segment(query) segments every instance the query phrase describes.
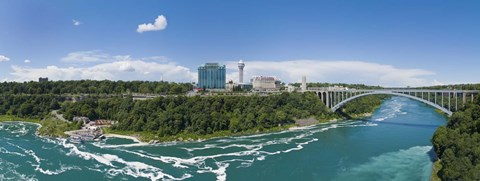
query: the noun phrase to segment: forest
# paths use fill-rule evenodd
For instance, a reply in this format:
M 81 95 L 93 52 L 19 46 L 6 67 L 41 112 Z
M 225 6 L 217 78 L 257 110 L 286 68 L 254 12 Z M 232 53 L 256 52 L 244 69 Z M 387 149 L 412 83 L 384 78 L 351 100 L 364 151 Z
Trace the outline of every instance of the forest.
M 159 137 L 176 135 L 182 132 L 204 135 L 219 131 L 228 130 L 235 132 L 256 128 L 269 128 L 287 124 L 292 124 L 295 118 L 300 118 L 315 117 L 319 119 L 329 118 L 333 116 L 322 103 L 320 99 L 313 94 L 294 94 L 284 93 L 279 95 L 261 96 L 213 96 L 203 97 L 199 96 L 193 97 L 178 96 L 174 97 L 159 97 L 154 99 L 142 101 L 134 101 L 130 98 L 114 98 L 98 100 L 87 99 L 77 103 L 68 103 L 61 109 L 65 114 L 66 118 L 69 119 L 76 115 L 89 117 L 91 119 L 110 119 L 120 121 L 112 129 L 131 131 L 148 131 L 155 132 Z
M 91 119 L 110 119 L 119 122 L 111 128 L 115 130 L 140 132 L 147 131 L 160 137 L 171 136 L 183 133 L 201 135 L 210 134 L 220 131 L 240 132 L 253 129 L 260 130 L 291 124 L 297 119 L 313 117 L 319 120 L 326 121 L 335 118 L 339 118 L 338 114 L 331 112 L 314 93 L 283 93 L 278 95 L 260 96 L 200 96 L 190 97 L 180 96 L 160 97 L 143 101 L 135 101 L 130 98 L 112 98 L 96 100 L 92 99 L 86 99 L 76 103 L 65 103 L 61 110 L 66 118 L 70 119 L 76 116 L 85 116 Z M 352 101 L 347 111 L 354 113 L 370 112 L 380 105 L 382 97 L 372 96 Z M 363 107 L 358 111 L 352 111 L 354 107 Z
M 193 89 L 193 85 L 190 83 L 158 82 L 140 81 L 115 81 L 105 80 L 101 81 L 91 80 L 79 80 L 77 81 L 59 81 L 37 82 L 32 81 L 23 83 L 17 82 L 6 82 L 0 83 L 0 93 L 5 94 L 57 94 L 55 95 L 64 94 L 123 94 L 136 93 L 153 94 L 174 95 L 183 94 Z
M 434 149 L 439 159 L 442 168 L 438 171 L 437 176 L 443 180 L 463 180 L 467 181 L 472 180 L 480 180 L 480 99 L 478 96 L 475 103 L 467 106 L 464 110 L 456 112 L 450 117 L 446 126 L 439 127 L 432 138 Z
M 72 120 L 76 116 L 83 116 L 88 117 L 92 120 L 103 119 L 118 121 L 111 129 L 115 131 L 146 132 L 161 137 L 167 137 L 182 134 L 205 135 L 223 131 L 234 133 L 256 130 L 257 131 L 291 125 L 298 119 L 309 118 L 313 117 L 321 121 L 325 121 L 341 117 L 345 114 L 333 113 L 322 103 L 319 97 L 312 93 L 283 93 L 274 95 L 232 96 L 223 95 L 187 97 L 183 94 L 190 89 L 191 84 L 182 84 L 162 82 L 149 82 L 135 81 L 131 82 L 113 81 L 54 81 L 49 82 L 0 83 L 0 90 L 4 92 L 0 96 L 0 114 L 5 118 L 27 119 L 46 120 L 44 130 L 50 130 L 64 128 L 69 130 L 79 126 L 75 123 L 59 126 L 54 126 L 62 122 L 51 122 L 51 111 L 58 110 L 68 120 Z M 379 96 L 371 96 L 355 100 L 345 106 L 342 110 L 348 114 L 359 114 L 372 111 L 381 104 L 383 98 Z M 126 92 L 152 93 L 171 94 L 176 94 L 171 96 L 162 96 L 148 100 L 136 101 L 130 96 L 101 96 L 105 94 L 117 94 Z M 70 94 L 87 94 L 80 101 L 75 102 L 70 99 Z

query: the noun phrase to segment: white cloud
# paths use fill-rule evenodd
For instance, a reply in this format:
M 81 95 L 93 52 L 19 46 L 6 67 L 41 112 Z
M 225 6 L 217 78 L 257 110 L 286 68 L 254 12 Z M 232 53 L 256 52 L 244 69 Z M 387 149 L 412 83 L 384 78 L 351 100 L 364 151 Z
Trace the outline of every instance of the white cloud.
M 152 24 L 153 23 L 145 23 L 138 25 L 137 32 L 140 33 L 146 32 L 149 31 L 156 31 L 163 30 L 165 29 L 167 25 L 167 21 L 165 17 L 166 16 L 160 15 L 154 20 L 156 21 Z
M 10 58 L 7 57 L 3 55 L 0 55 L 0 62 L 9 61 L 10 61 Z
M 172 62 L 166 63 L 148 62 L 140 60 L 131 59 L 125 60 L 103 63 L 88 67 L 66 67 L 48 66 L 44 68 L 34 68 L 15 66 L 15 65 L 11 67 L 13 71 L 11 74 L 13 77 L 12 81 L 25 81 L 36 80 L 40 77 L 47 77 L 51 80 L 78 80 L 82 79 L 101 80 L 141 80 L 160 81 L 162 76 L 167 81 L 186 82 L 195 81 L 196 77 L 196 73 L 192 72 L 188 68 L 177 65 Z
M 251 76 L 260 75 L 267 75 L 276 76 L 286 83 L 295 82 L 300 82 L 302 76 L 305 75 L 308 82 L 357 83 L 371 85 L 392 86 L 421 86 L 439 84 L 438 81 L 428 79 L 428 76 L 435 75 L 431 71 L 420 69 L 407 69 L 399 68 L 389 65 L 365 62 L 361 61 L 329 61 L 307 60 L 293 60 L 289 61 L 247 61 L 244 71 L 244 80 L 249 80 Z M 230 73 L 227 76 L 228 80 L 238 81 L 238 70 L 236 61 L 226 63 Z
M 67 56 L 62 58 L 61 61 L 65 62 L 74 63 L 82 63 L 101 62 L 107 62 L 116 60 L 118 58 L 126 58 L 123 56 L 119 56 L 113 57 L 101 51 L 97 50 L 92 50 L 90 51 L 81 51 L 69 53 Z
M 362 61 L 330 61 L 308 60 L 291 60 L 287 61 L 245 61 L 244 81 L 248 81 L 252 76 L 259 75 L 268 75 L 275 76 L 288 83 L 295 82 L 300 82 L 301 76 L 306 75 L 308 82 L 353 83 L 372 85 L 379 85 L 389 87 L 422 86 L 444 84 L 432 78 L 433 72 L 428 70 L 409 68 L 400 68 L 390 65 L 366 62 Z M 33 68 L 17 66 L 12 66 L 12 71 L 10 80 L 17 81 L 25 81 L 36 80 L 40 77 L 48 77 L 52 80 L 76 80 L 83 79 L 102 80 L 106 79 L 113 80 L 144 80 L 157 81 L 163 78 L 167 81 L 188 82 L 193 81 L 197 82 L 197 72 L 183 66 L 178 65 L 165 57 L 155 57 L 133 58 L 128 55 L 119 55 L 115 56 L 109 55 L 100 51 L 82 51 L 68 54 L 62 61 L 69 62 L 92 62 L 96 65 L 82 66 L 77 65 L 68 67 L 48 66 L 44 68 Z M 228 70 L 227 81 L 230 80 L 238 81 L 238 69 L 236 61 L 225 62 Z
M 31 63 L 31 60 L 27 59 L 26 60 L 25 58 L 24 63 Z
M 72 22 L 74 26 L 79 26 L 83 23 L 78 20 L 73 19 Z

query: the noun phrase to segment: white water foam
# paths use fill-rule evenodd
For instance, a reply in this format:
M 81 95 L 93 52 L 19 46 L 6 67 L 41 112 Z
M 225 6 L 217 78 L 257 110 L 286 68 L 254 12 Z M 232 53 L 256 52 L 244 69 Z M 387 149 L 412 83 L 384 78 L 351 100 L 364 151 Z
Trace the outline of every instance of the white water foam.
M 18 173 L 16 170 L 19 166 L 19 165 L 11 163 L 5 160 L 2 160 L 0 157 L 0 180 L 16 180 L 33 181 L 37 181 L 37 179 L 32 175 L 27 175 Z
M 55 170 L 43 169 L 41 166 L 41 161 L 44 159 L 42 159 L 36 155 L 36 153 L 32 150 L 28 150 L 24 148 L 14 144 L 7 142 L 7 144 L 18 148 L 22 150 L 25 154 L 21 154 L 25 156 L 28 155 L 30 156 L 35 160 L 36 164 L 32 163 L 32 165 L 35 169 L 35 171 L 37 171 L 43 174 L 50 175 L 57 175 L 65 172 L 69 170 L 82 170 L 78 167 L 74 167 L 63 165 L 61 165 L 60 169 Z
M 376 125 L 358 121 L 349 122 L 326 125 L 321 125 L 327 127 L 315 127 L 310 129 L 284 131 L 279 133 L 273 133 L 251 136 L 232 137 L 214 141 L 216 144 L 206 144 L 201 147 L 193 148 L 180 148 L 190 152 L 201 150 L 218 149 L 224 150 L 228 148 L 243 148 L 247 150 L 226 153 L 201 156 L 193 156 L 189 158 L 182 158 L 167 156 L 152 155 L 150 154 L 127 150 L 122 150 L 122 151 L 145 158 L 169 164 L 177 168 L 196 168 L 198 173 L 213 173 L 217 176 L 217 180 L 226 180 L 226 170 L 230 164 L 230 163 L 239 162 L 241 167 L 249 167 L 256 161 L 261 161 L 265 160 L 267 156 L 302 150 L 304 146 L 319 140 L 315 138 L 310 137 L 316 133 L 326 131 L 330 129 L 345 127 L 370 126 L 376 126 Z M 254 142 L 255 139 L 258 139 L 275 134 L 282 134 L 287 132 L 292 133 L 297 133 L 298 135 L 286 137 L 287 138 L 273 138 L 273 140 L 266 141 L 259 143 Z M 271 145 L 292 145 L 291 147 L 284 150 L 280 150 L 272 152 L 261 150 L 265 147 Z M 252 144 L 240 144 L 236 143 L 228 145 L 219 145 L 221 144 L 225 144 L 225 140 L 229 140 L 228 142 L 244 141 L 249 140 Z M 215 161 L 217 169 L 207 166 L 206 161 L 211 160 Z M 247 156 L 253 156 L 253 159 L 239 159 L 239 158 L 224 160 L 222 159 L 233 157 L 244 157 Z
M 403 111 L 402 110 L 404 103 L 400 100 L 403 98 L 393 98 L 393 100 L 384 105 L 387 108 L 382 109 L 379 113 L 374 120 L 377 121 L 383 121 L 387 119 L 391 119 L 394 118 L 399 115 L 405 115 L 408 113 Z
M 13 155 L 15 156 L 19 156 L 24 157 L 27 155 L 20 153 L 16 152 L 7 150 L 6 148 L 0 147 L 0 153 Z
M 372 180 L 428 180 L 430 175 L 432 163 L 431 162 L 428 153 L 432 148 L 432 146 L 416 146 L 408 149 L 387 153 L 371 158 L 370 161 L 346 170 L 340 174 L 335 180 L 357 180 L 361 181 L 363 180 L 367 181 Z M 423 173 L 421 174 L 413 174 L 411 173 Z
M 81 151 L 73 144 L 67 143 L 66 140 L 62 143 L 63 147 L 70 149 L 70 153 L 67 155 L 76 155 L 86 160 L 90 160 L 92 159 L 104 165 L 111 167 L 106 173 L 111 176 L 116 176 L 120 174 L 129 175 L 135 178 L 141 177 L 150 179 L 151 180 L 159 180 L 163 179 L 174 180 L 183 180 L 192 176 L 189 174 L 185 174 L 181 177 L 177 178 L 173 176 L 162 172 L 162 170 L 156 167 L 151 166 L 144 163 L 132 161 L 127 161 L 115 155 L 107 154 L 98 155 L 96 154 Z M 121 168 L 113 165 L 113 162 L 119 163 L 125 165 L 125 167 Z

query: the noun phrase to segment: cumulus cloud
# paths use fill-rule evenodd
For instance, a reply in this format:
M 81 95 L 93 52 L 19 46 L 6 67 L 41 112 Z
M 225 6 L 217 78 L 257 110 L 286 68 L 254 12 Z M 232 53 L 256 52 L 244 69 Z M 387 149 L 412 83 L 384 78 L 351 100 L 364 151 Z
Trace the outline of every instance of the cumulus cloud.
M 11 74 L 13 77 L 12 81 L 25 81 L 36 80 L 40 77 L 49 77 L 50 80 L 78 80 L 82 79 L 99 80 L 141 80 L 160 81 L 163 75 L 163 78 L 168 81 L 185 82 L 195 81 L 196 77 L 196 73 L 191 72 L 188 68 L 178 65 L 172 62 L 167 63 L 147 62 L 140 60 L 131 59 L 127 60 L 103 63 L 88 67 L 68 67 L 48 66 L 44 68 L 37 68 L 21 67 L 15 65 L 11 67 L 13 71 Z
M 440 82 L 428 79 L 428 76 L 435 75 L 431 71 L 420 69 L 409 69 L 399 68 L 389 65 L 359 61 L 329 61 L 307 60 L 293 60 L 289 61 L 247 61 L 244 71 L 244 80 L 249 80 L 251 76 L 260 75 L 265 75 L 276 76 L 286 83 L 296 82 L 300 82 L 303 75 L 307 76 L 307 82 L 330 82 L 353 83 L 358 83 L 370 85 L 376 85 L 397 87 L 412 86 L 421 86 L 439 84 Z M 230 72 L 227 76 L 228 80 L 238 81 L 237 61 L 235 61 L 225 63 Z
M 126 58 L 123 56 L 117 56 L 113 57 L 99 50 L 93 50 L 89 51 L 81 51 L 69 53 L 69 54 L 61 59 L 61 61 L 71 63 L 82 63 L 101 62 L 115 61 L 117 58 Z
M 79 26 L 83 23 L 78 20 L 73 19 L 72 22 L 74 26 Z
M 411 68 L 401 68 L 390 65 L 360 61 L 330 61 L 308 60 L 290 60 L 286 61 L 245 61 L 246 66 L 244 70 L 244 80 L 248 81 L 252 76 L 261 75 L 275 76 L 287 83 L 299 82 L 304 74 L 309 82 L 354 83 L 392 87 L 420 86 L 437 85 L 444 83 L 431 78 L 434 72 L 428 70 Z M 23 67 L 15 65 L 11 67 L 13 71 L 11 72 L 12 78 L 8 78 L 13 81 L 25 81 L 36 80 L 40 77 L 48 77 L 52 80 L 77 80 L 81 79 L 104 80 L 145 80 L 156 81 L 164 79 L 168 81 L 184 82 L 197 81 L 197 72 L 192 71 L 188 68 L 178 65 L 165 57 L 154 57 L 134 58 L 128 55 L 119 55 L 115 56 L 109 55 L 100 51 L 84 51 L 69 53 L 62 61 L 71 62 L 94 62 L 96 65 L 78 67 L 78 65 L 73 64 L 69 67 L 48 66 L 41 68 L 37 68 Z M 236 61 L 223 62 L 227 65 L 227 81 L 230 80 L 238 81 L 238 69 Z
M 165 29 L 167 25 L 167 21 L 165 16 L 161 15 L 160 15 L 154 20 L 156 21 L 152 24 L 153 23 L 145 23 L 138 25 L 137 32 L 140 33 L 146 32 L 149 31 L 156 31 L 163 30 Z
M 28 59 L 26 59 L 25 58 L 24 63 L 30 63 L 32 62 Z
M 10 58 L 7 57 L 3 55 L 0 55 L 0 62 L 9 61 L 10 61 Z

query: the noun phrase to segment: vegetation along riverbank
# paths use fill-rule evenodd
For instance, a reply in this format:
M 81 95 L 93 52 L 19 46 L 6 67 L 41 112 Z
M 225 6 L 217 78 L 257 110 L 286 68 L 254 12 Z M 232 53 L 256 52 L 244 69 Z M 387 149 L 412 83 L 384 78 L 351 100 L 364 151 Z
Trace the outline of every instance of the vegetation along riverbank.
M 131 91 L 148 93 L 163 92 L 169 92 L 177 87 L 188 87 L 184 84 L 166 83 L 94 81 L 66 81 L 68 82 L 26 83 L 0 83 L 0 89 L 4 92 L 0 97 L 0 114 L 4 120 L 22 120 L 36 122 L 43 125 L 39 132 L 43 135 L 65 137 L 64 132 L 80 128 L 81 123 L 60 121 L 50 114 L 55 109 L 69 121 L 78 116 L 88 117 L 90 120 L 105 119 L 118 121 L 112 126 L 104 129 L 104 133 L 111 133 L 136 136 L 145 141 L 155 140 L 162 141 L 206 139 L 216 137 L 259 133 L 283 130 L 295 126 L 295 121 L 305 119 L 316 120 L 317 123 L 369 115 L 380 105 L 385 96 L 372 96 L 355 100 L 348 104 L 337 113 L 332 113 L 314 93 L 286 93 L 264 96 L 260 95 L 240 96 L 198 96 L 188 97 L 183 95 L 163 96 L 141 101 L 135 100 L 130 96 L 102 95 L 106 93 L 123 93 Z M 83 88 L 82 86 L 109 87 L 118 92 L 95 91 Z M 86 91 L 97 93 L 84 95 L 79 100 L 72 100 L 71 94 L 80 94 Z M 69 95 L 55 95 L 50 93 L 69 93 Z

